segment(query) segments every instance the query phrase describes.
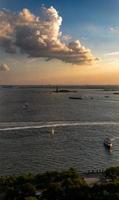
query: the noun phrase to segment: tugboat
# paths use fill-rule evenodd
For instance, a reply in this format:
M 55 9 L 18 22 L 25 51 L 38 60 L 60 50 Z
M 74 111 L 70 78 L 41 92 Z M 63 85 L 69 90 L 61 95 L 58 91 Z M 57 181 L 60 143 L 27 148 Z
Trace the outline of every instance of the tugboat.
M 104 146 L 108 148 L 109 149 L 113 148 L 112 147 L 112 143 L 110 139 L 108 138 L 107 137 L 104 141 Z

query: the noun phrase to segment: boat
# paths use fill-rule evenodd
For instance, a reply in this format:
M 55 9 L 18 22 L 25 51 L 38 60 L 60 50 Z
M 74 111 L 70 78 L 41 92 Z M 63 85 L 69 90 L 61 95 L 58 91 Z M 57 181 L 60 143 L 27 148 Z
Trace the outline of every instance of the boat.
M 24 109 L 27 109 L 29 107 L 29 103 L 27 101 L 23 106 Z
M 84 99 L 81 97 L 71 97 L 70 95 L 69 99 L 80 100 Z
M 104 141 L 104 146 L 110 149 L 111 147 L 112 149 L 112 143 L 110 139 L 108 138 L 107 137 Z
M 52 135 L 56 134 L 55 133 L 55 131 L 53 127 L 52 129 Z

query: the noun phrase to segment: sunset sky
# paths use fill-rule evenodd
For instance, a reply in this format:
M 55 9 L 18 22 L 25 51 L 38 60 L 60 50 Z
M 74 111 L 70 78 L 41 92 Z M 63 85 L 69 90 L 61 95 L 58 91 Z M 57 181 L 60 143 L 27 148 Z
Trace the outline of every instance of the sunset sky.
M 0 0 L 0 84 L 71 84 L 119 84 L 119 0 L 43 0 Z

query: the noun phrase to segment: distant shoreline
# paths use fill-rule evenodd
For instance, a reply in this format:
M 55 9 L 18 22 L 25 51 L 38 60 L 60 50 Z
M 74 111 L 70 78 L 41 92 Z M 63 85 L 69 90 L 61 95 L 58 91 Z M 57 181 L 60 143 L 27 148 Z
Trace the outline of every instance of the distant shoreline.
M 0 88 L 49 88 L 53 89 L 57 87 L 62 90 L 62 87 L 64 90 L 64 88 L 68 89 L 69 88 L 73 88 L 77 89 L 75 88 L 82 89 L 102 89 L 106 91 L 110 91 L 113 90 L 111 91 L 119 90 L 119 85 L 51 85 L 53 84 L 49 85 L 51 84 L 47 85 L 18 85 L 12 84 L 14 85 L 0 85 Z

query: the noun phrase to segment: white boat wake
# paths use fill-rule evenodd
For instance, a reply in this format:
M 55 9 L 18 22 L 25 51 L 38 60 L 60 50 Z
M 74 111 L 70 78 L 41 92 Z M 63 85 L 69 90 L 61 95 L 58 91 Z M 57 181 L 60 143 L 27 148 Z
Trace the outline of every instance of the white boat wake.
M 108 126 L 112 125 L 117 126 L 119 126 L 119 122 L 108 121 L 102 122 L 75 122 L 69 121 L 71 122 L 44 122 L 46 123 L 40 122 L 25 122 L 11 123 L 13 122 L 9 123 L 0 123 L 0 131 L 6 131 L 19 130 L 36 129 L 48 128 L 52 127 L 50 128 L 60 127 L 64 127 L 71 126 L 69 127 L 76 126 L 104 126 L 102 125 Z M 119 140 L 119 137 L 118 138 Z
M 119 139 L 119 136 L 111 138 L 111 141 L 114 141 Z

